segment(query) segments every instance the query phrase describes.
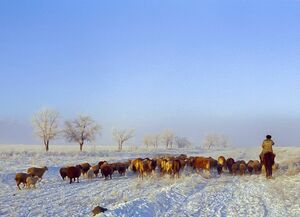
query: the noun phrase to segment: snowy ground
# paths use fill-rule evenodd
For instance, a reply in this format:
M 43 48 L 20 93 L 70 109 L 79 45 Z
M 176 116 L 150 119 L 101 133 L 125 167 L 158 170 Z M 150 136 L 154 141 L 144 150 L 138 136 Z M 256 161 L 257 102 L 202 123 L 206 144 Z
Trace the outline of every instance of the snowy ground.
M 95 164 L 102 159 L 112 162 L 147 156 L 150 157 L 164 153 L 211 156 L 216 158 L 220 155 L 246 160 L 257 159 L 260 150 L 255 148 L 244 148 L 213 151 L 209 152 L 195 149 L 191 150 L 173 150 L 169 151 L 161 150 L 152 151 L 140 150 L 133 150 L 121 152 L 110 150 L 101 149 L 94 151 L 90 150 L 85 152 L 79 153 L 75 147 L 53 147 L 49 153 L 44 153 L 41 146 L 7 146 L 0 146 L 0 216 L 92 216 L 91 210 L 98 205 L 110 209 L 103 216 L 235 216 L 268 216 L 272 217 L 279 216 L 300 216 L 300 148 L 275 148 L 276 160 L 280 165 L 280 169 L 274 174 L 274 179 L 268 180 L 262 175 L 232 176 L 226 173 L 218 176 L 214 170 L 208 179 L 205 174 L 199 174 L 186 170 L 181 175 L 180 179 L 174 179 L 156 176 L 140 179 L 130 172 L 124 177 L 114 174 L 113 180 L 106 180 L 98 178 L 91 181 L 81 177 L 80 183 L 69 184 L 68 181 L 62 181 L 58 171 L 60 167 L 85 162 Z M 15 173 L 24 171 L 31 166 L 43 166 L 46 165 L 49 169 L 44 176 L 44 180 L 37 185 L 37 189 L 18 191 L 14 179 Z

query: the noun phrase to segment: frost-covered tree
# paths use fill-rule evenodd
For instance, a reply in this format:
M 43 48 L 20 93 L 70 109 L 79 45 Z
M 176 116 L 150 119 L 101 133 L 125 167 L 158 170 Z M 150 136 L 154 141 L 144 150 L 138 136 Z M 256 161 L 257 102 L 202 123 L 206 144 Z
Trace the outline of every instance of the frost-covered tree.
M 87 116 L 80 116 L 75 119 L 70 121 L 66 121 L 65 124 L 64 134 L 66 139 L 71 142 L 75 142 L 79 144 L 80 146 L 80 151 L 82 151 L 83 146 L 85 142 L 90 142 L 95 140 L 96 136 L 96 134 L 100 132 L 101 128 L 101 126 L 96 123 L 91 117 Z
M 172 131 L 168 129 L 167 129 L 162 133 L 161 138 L 162 142 L 165 146 L 167 148 L 165 149 L 172 148 L 173 143 L 174 139 L 174 135 Z
M 185 137 L 176 137 L 175 140 L 175 144 L 176 144 L 178 148 L 188 148 L 192 146 L 192 143 Z
M 146 135 L 145 137 L 144 135 L 143 142 L 148 149 L 151 144 L 152 146 L 153 141 L 153 139 L 152 135 Z
M 211 149 L 215 146 L 216 146 L 218 138 L 219 137 L 215 137 L 217 136 L 213 134 L 209 134 L 205 136 L 203 142 L 203 148 L 207 149 Z
M 153 137 L 153 143 L 152 144 L 154 148 L 158 148 L 159 143 L 161 138 L 161 135 L 159 134 L 154 134 Z
M 133 129 L 127 130 L 113 129 L 112 133 L 113 137 L 118 144 L 118 150 L 121 151 L 122 151 L 123 145 L 123 143 L 134 137 L 134 134 L 135 130 Z
M 154 134 L 152 135 L 148 135 L 144 136 L 143 141 L 143 142 L 148 149 L 151 145 L 154 148 L 158 148 L 159 141 L 160 139 L 160 135 L 158 134 Z
M 56 110 L 48 109 L 49 108 L 45 108 L 34 114 L 32 121 L 32 124 L 35 131 L 35 133 L 38 137 L 42 139 L 45 146 L 46 151 L 50 150 L 49 149 L 49 144 L 50 140 L 55 139 L 59 133 L 60 131 L 58 126 L 59 114 Z
M 214 134 L 209 134 L 205 136 L 203 142 L 203 148 L 207 149 L 224 148 L 229 147 L 230 145 L 230 143 L 228 137 L 222 135 Z

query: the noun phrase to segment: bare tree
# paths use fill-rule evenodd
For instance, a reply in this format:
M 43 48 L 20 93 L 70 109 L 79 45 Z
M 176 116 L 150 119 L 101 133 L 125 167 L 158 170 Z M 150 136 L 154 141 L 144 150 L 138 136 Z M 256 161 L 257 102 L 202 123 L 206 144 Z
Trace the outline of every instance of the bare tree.
M 55 139 L 59 133 L 58 122 L 59 117 L 59 113 L 55 110 L 45 108 L 34 114 L 32 122 L 35 133 L 38 137 L 42 139 L 45 146 L 46 151 L 50 150 L 49 149 L 49 144 L 50 140 Z
M 172 131 L 168 129 L 164 131 L 161 136 L 162 143 L 165 144 L 166 148 L 166 149 L 171 148 L 172 148 L 174 137 L 174 135 Z
M 91 117 L 87 116 L 79 116 L 79 117 L 71 121 L 66 121 L 65 124 L 64 134 L 66 139 L 71 142 L 75 142 L 79 143 L 80 147 L 80 151 L 82 151 L 83 146 L 85 142 L 90 142 L 95 140 L 95 137 L 97 133 L 101 130 L 101 126 L 96 123 Z
M 203 148 L 208 149 L 223 148 L 225 148 L 231 145 L 230 144 L 228 137 L 222 135 L 214 134 L 209 134 L 205 136 L 203 143 Z
M 150 145 L 153 144 L 153 139 L 152 135 L 146 135 L 145 137 L 144 135 L 143 142 L 146 146 L 148 149 Z
M 192 144 L 191 143 L 186 137 L 176 137 L 175 140 L 175 144 L 176 144 L 178 148 L 187 148 L 191 147 Z
M 214 134 L 209 134 L 205 136 L 203 143 L 203 148 L 207 149 L 211 149 L 217 145 L 217 143 L 218 137 Z
M 154 134 L 152 135 L 148 135 L 144 136 L 143 141 L 143 142 L 146 146 L 148 149 L 150 145 L 151 146 L 154 148 L 158 148 L 159 141 L 160 139 L 160 135 L 158 134 Z
M 158 148 L 159 142 L 161 138 L 160 134 L 156 134 L 154 135 L 153 136 L 153 144 L 152 144 L 154 148 Z
M 134 137 L 134 129 L 128 130 L 113 129 L 113 130 L 112 134 L 115 140 L 117 141 L 118 145 L 118 150 L 121 151 L 123 147 L 123 143 Z

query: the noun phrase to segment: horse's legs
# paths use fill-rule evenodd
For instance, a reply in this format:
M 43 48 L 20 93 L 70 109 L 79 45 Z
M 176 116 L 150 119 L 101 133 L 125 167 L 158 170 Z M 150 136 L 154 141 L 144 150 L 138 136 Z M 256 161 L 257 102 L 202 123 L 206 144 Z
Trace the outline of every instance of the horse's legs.
M 263 165 L 265 166 L 266 174 L 267 179 L 268 178 L 272 178 L 272 165 L 267 164 L 269 165 Z

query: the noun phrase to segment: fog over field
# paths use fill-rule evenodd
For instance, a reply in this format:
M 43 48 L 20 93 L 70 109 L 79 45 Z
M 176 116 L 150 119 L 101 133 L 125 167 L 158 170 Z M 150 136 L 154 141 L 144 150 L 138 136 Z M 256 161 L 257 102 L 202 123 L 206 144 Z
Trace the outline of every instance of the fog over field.
M 264 118 L 264 121 L 252 119 L 236 121 L 232 120 L 227 120 L 223 123 L 217 123 L 221 121 L 214 120 L 216 121 L 187 120 L 176 122 L 174 120 L 158 125 L 151 123 L 153 122 L 138 123 L 130 125 L 136 128 L 135 138 L 129 142 L 133 145 L 143 147 L 143 137 L 148 134 L 159 132 L 166 128 L 170 128 L 174 131 L 175 135 L 187 137 L 194 145 L 201 146 L 207 134 L 214 133 L 227 136 L 229 139 L 232 146 L 237 147 L 259 147 L 266 134 L 272 133 L 276 145 L 281 146 L 295 146 L 299 148 L 300 134 L 296 132 L 300 129 L 300 119 L 295 119 L 287 118 L 283 120 L 270 119 Z M 35 136 L 31 124 L 30 119 L 26 121 L 22 121 L 4 120 L 0 121 L 0 144 L 39 144 L 42 142 L 37 138 Z M 100 119 L 98 122 L 104 126 L 102 132 L 95 142 L 99 146 L 109 146 L 107 145 L 118 146 L 112 137 L 112 127 L 111 123 L 107 123 L 107 125 L 103 125 L 103 123 Z M 67 144 L 66 140 L 62 138 L 58 138 L 57 140 L 51 141 L 55 144 Z

